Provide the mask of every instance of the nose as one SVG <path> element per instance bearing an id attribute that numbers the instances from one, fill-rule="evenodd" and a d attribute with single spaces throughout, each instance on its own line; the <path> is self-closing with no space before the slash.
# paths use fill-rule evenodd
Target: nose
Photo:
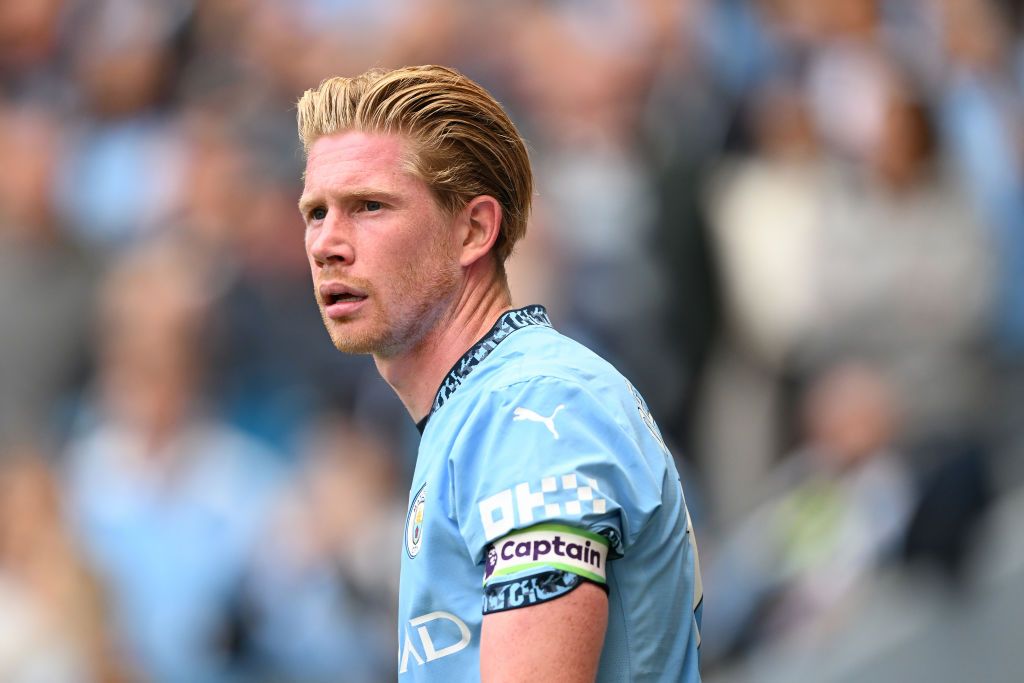
<path id="1" fill-rule="evenodd" d="M 329 212 L 327 216 L 319 226 L 307 229 L 306 240 L 306 246 L 308 254 L 315 263 L 320 266 L 331 264 L 351 264 L 354 260 L 354 247 L 351 240 L 351 232 L 343 220 L 335 217 L 335 212 Z"/>

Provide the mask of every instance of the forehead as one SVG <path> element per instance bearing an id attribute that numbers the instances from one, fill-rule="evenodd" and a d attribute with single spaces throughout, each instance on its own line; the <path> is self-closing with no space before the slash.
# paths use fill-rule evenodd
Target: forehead
<path id="1" fill-rule="evenodd" d="M 307 192 L 318 189 L 339 188 L 354 186 L 367 186 L 405 182 L 414 177 L 410 171 L 408 164 L 410 146 L 405 138 L 396 134 L 381 134 L 358 131 L 348 131 L 318 138 L 310 148 L 305 171 L 305 188 Z"/>

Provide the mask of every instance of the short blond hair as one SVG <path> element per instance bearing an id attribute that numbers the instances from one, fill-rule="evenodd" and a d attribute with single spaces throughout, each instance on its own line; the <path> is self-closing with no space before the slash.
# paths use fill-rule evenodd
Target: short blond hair
<path id="1" fill-rule="evenodd" d="M 491 195 L 502 207 L 502 224 L 493 250 L 500 267 L 509 256 L 516 242 L 525 235 L 532 197 L 532 173 L 525 143 L 501 105 L 481 86 L 452 68 L 428 65 L 389 70 L 374 69 L 353 78 L 331 77 L 304 93 L 297 103 L 298 130 L 306 155 L 317 138 L 349 130 L 376 133 L 399 133 L 409 138 L 413 146 L 412 170 L 430 186 L 441 207 L 452 215 L 478 195 Z"/>

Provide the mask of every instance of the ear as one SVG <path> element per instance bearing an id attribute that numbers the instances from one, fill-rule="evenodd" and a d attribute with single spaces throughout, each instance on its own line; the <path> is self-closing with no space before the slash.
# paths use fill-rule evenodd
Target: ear
<path id="1" fill-rule="evenodd" d="M 491 251 L 499 235 L 502 221 L 502 208 L 500 204 L 494 197 L 487 195 L 480 195 L 472 199 L 463 209 L 461 213 L 462 223 L 460 264 L 464 267 L 468 267 L 479 260 Z"/>

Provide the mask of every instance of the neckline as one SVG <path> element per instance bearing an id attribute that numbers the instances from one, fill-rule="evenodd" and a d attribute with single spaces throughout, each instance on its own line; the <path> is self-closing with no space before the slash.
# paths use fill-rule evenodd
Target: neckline
<path id="1" fill-rule="evenodd" d="M 553 327 L 545 308 L 541 305 L 535 304 L 507 311 L 500 316 L 491 328 L 456 361 L 441 382 L 430 410 L 426 416 L 415 425 L 422 435 L 431 416 L 447 402 L 458 388 L 479 364 L 503 341 L 512 333 L 519 329 L 532 326 Z"/>

